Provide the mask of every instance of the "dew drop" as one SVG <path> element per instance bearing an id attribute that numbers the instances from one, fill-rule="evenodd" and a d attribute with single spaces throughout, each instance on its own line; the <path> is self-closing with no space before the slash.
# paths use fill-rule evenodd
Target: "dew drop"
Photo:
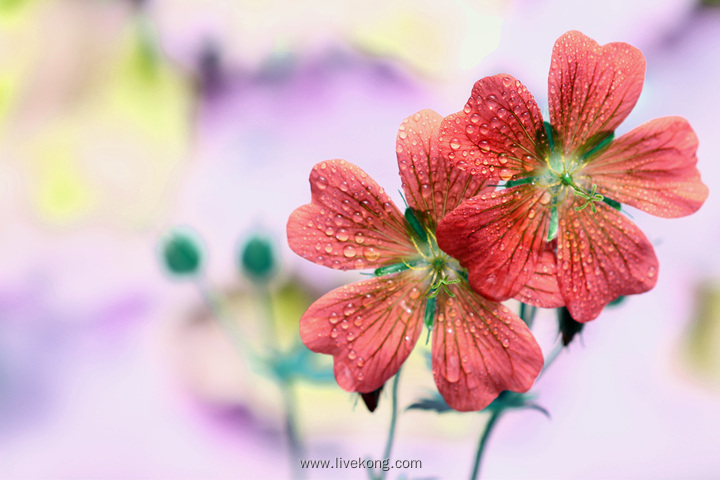
<path id="1" fill-rule="evenodd" d="M 343 255 L 347 258 L 354 258 L 356 255 L 356 248 L 351 245 L 346 245 L 343 249 Z"/>
<path id="2" fill-rule="evenodd" d="M 327 189 L 328 183 L 327 179 L 323 176 L 319 176 L 316 181 L 316 185 L 318 189 L 323 190 Z"/>
<path id="3" fill-rule="evenodd" d="M 452 150 L 457 150 L 459 149 L 461 145 L 458 139 L 457 138 L 453 138 L 450 143 L 450 146 Z"/>
<path id="4" fill-rule="evenodd" d="M 368 261 L 372 262 L 378 259 L 380 255 L 380 254 L 375 248 L 371 247 L 366 247 L 363 251 L 364 256 Z"/>
<path id="5" fill-rule="evenodd" d="M 343 313 L 345 316 L 349 316 L 356 312 L 357 308 L 356 304 L 352 303 L 354 302 L 348 302 L 343 309 Z"/>
<path id="6" fill-rule="evenodd" d="M 338 241 L 343 242 L 347 241 L 349 239 L 349 235 L 346 229 L 340 228 L 337 232 L 335 236 Z"/>

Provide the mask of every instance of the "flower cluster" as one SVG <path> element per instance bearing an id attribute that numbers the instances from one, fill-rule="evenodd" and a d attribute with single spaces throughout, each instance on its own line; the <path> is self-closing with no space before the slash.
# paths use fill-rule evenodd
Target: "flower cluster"
<path id="1" fill-rule="evenodd" d="M 405 120 L 398 131 L 396 153 L 408 207 L 402 215 L 383 189 L 358 167 L 340 159 L 316 164 L 310 176 L 312 202 L 293 211 L 287 226 L 290 248 L 308 260 L 336 269 L 374 269 L 373 278 L 333 290 L 314 303 L 299 321 L 302 340 L 313 351 L 333 355 L 336 380 L 345 390 L 366 393 L 377 391 L 400 368 L 420 336 L 423 325 L 432 331 L 432 371 L 438 389 L 450 407 L 462 411 L 483 409 L 504 390 L 526 392 L 544 365 L 541 351 L 525 323 L 500 302 L 512 298 L 531 305 L 549 308 L 566 306 L 572 317 L 581 323 L 596 318 L 605 305 L 620 296 L 651 290 L 657 280 L 658 263 L 648 238 L 621 212 L 623 203 L 666 218 L 690 214 L 701 206 L 708 193 L 695 166 L 697 139 L 686 120 L 677 117 L 657 118 L 616 139 L 613 132 L 633 108 L 642 88 L 645 66 L 641 52 L 624 43 L 601 46 L 578 32 L 568 32 L 557 41 L 553 51 L 549 83 L 550 122 L 544 121 L 532 96 L 520 82 L 506 74 L 478 80 L 464 109 L 446 118 L 426 109 Z"/>

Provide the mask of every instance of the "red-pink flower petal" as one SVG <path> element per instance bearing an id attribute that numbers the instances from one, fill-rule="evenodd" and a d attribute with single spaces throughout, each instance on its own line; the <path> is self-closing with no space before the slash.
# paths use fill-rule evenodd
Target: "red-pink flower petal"
<path id="1" fill-rule="evenodd" d="M 546 205 L 550 200 L 549 194 L 530 186 L 520 186 L 477 196 L 465 201 L 440 222 L 437 233 L 438 244 L 442 250 L 460 261 L 461 265 L 469 269 L 469 281 L 473 289 L 489 299 L 499 301 L 514 297 L 531 278 L 546 240 L 550 209 Z"/>
<path id="2" fill-rule="evenodd" d="M 584 199 L 576 197 L 575 201 L 560 213 L 557 255 L 558 267 L 558 283 L 567 307 L 573 318 L 579 322 L 590 321 L 597 317 L 605 305 L 620 296 L 645 292 L 653 288 L 657 280 L 658 262 L 652 246 L 639 228 L 623 215 L 601 202 L 595 202 L 597 211 L 593 212 L 590 205 L 578 212 L 573 209 L 584 204 Z"/>
<path id="3" fill-rule="evenodd" d="M 417 211 L 429 213 L 435 224 L 464 200 L 472 197 L 489 188 L 485 186 L 485 180 L 453 167 L 439 152 L 438 143 L 439 130 L 443 117 L 434 111 L 426 109 L 405 119 L 399 128 L 396 148 L 399 168 L 408 205 Z"/>
<path id="4" fill-rule="evenodd" d="M 551 123 L 560 135 L 560 146 L 566 156 L 583 153 L 582 148 L 588 149 L 594 146 L 589 140 L 602 132 L 611 133 L 628 115 L 636 103 L 642 89 L 645 71 L 645 59 L 638 49 L 626 43 L 611 43 L 600 47 L 594 40 L 576 31 L 571 31 L 558 38 L 553 49 L 549 78 L 549 106 Z"/>
<path id="5" fill-rule="evenodd" d="M 546 247 L 541 254 L 535 267 L 535 273 L 515 298 L 524 303 L 538 307 L 545 308 L 557 308 L 565 305 L 563 298 L 560 292 L 557 278 L 556 265 L 556 257 L 550 243 L 545 243 Z"/>
<path id="6" fill-rule="evenodd" d="M 686 216 L 698 210 L 708 196 L 708 189 L 702 182 L 696 164 L 697 137 L 686 120 L 679 117 L 663 117 L 646 123 L 617 139 L 596 159 L 591 160 L 583 170 L 598 186 L 598 191 L 616 201 L 633 206 L 655 215 L 668 218 Z"/>
<path id="7" fill-rule="evenodd" d="M 300 332 L 302 340 L 308 348 L 316 352 L 334 356 L 334 369 L 337 382 L 345 390 L 366 393 L 377 389 L 396 373 L 414 347 L 422 328 L 426 301 L 425 292 L 419 289 L 420 272 L 410 271 L 396 275 L 379 277 L 345 286 L 332 291 L 313 303 L 300 320 Z"/>
<path id="8" fill-rule="evenodd" d="M 437 308 L 438 315 L 433 332 L 433 374 L 437 387 L 449 406 L 460 411 L 480 410 L 488 405 L 504 390 L 524 392 L 530 389 L 543 366 L 543 357 L 540 349 L 531 333 L 522 320 L 503 306 L 485 299 L 466 288 L 453 289 L 455 299 L 440 295 Z"/>
<path id="9" fill-rule="evenodd" d="M 356 269 L 371 268 L 399 262 L 403 258 L 416 251 L 409 239 L 405 220 L 384 190 L 360 168 L 342 160 L 333 160 L 320 163 L 314 166 L 310 176 L 312 199 L 311 203 L 298 208 L 290 216 L 287 227 L 288 242 L 292 250 L 299 255 L 318 264 L 337 269 Z"/>
<path id="10" fill-rule="evenodd" d="M 483 78 L 475 84 L 470 98 L 462 111 L 448 117 L 441 123 L 440 142 L 440 154 L 450 160 L 456 166 L 473 174 L 496 180 L 510 180 L 513 175 L 522 175 L 543 165 L 547 147 L 541 114 L 537 104 L 524 85 L 511 76 L 502 74 Z"/>

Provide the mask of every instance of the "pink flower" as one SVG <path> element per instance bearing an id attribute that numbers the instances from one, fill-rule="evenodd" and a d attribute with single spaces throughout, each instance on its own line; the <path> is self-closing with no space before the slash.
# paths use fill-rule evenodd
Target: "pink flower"
<path id="1" fill-rule="evenodd" d="M 543 364 L 541 351 L 525 324 L 505 307 L 479 296 L 469 287 L 465 271 L 458 262 L 438 248 L 435 238 L 436 223 L 464 200 L 486 191 L 485 180 L 451 167 L 438 152 L 437 136 L 442 117 L 428 109 L 403 121 L 397 139 L 397 154 L 404 191 L 410 207 L 403 216 L 382 188 L 358 167 L 342 160 L 325 161 L 315 166 L 310 175 L 312 202 L 294 211 L 287 224 L 288 240 L 292 250 L 312 262 L 338 269 L 375 269 L 375 277 L 333 290 L 314 303 L 300 319 L 300 332 L 304 343 L 313 351 L 333 355 L 337 384 L 349 391 L 367 393 L 377 389 L 396 373 L 415 345 L 425 323 L 433 330 L 432 354 L 433 376 L 440 392 L 452 408 L 463 411 L 483 409 L 503 390 L 525 392 L 531 387 Z M 561 303 L 552 271 L 553 265 L 542 264 L 537 268 L 549 270 L 534 277 L 519 295 L 537 299 L 536 304 L 555 307 Z"/>
<path id="2" fill-rule="evenodd" d="M 652 245 L 636 226 L 617 210 L 623 203 L 662 217 L 679 217 L 695 212 L 709 195 L 696 167 L 697 138 L 686 120 L 675 116 L 653 120 L 614 140 L 614 131 L 635 105 L 642 88 L 646 61 L 639 50 L 622 42 L 602 46 L 580 33 L 572 30 L 558 39 L 553 50 L 549 81 L 550 123 L 544 122 L 534 98 L 520 82 L 508 75 L 489 76 L 477 82 L 463 111 L 445 118 L 441 127 L 440 150 L 457 168 L 493 182 L 506 181 L 505 188 L 467 200 L 441 222 L 438 232 L 438 245 L 468 268 L 471 287 L 488 298 L 500 301 L 517 295 L 533 273 L 540 258 L 550 243 L 554 252 L 560 292 L 573 318 L 582 322 L 596 318 L 604 306 L 618 296 L 646 292 L 657 282 L 658 264 Z"/>

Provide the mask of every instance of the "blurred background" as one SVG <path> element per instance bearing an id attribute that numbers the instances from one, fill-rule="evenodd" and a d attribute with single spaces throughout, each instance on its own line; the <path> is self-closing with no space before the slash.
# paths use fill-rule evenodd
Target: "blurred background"
<path id="1" fill-rule="evenodd" d="M 285 243 L 285 224 L 291 211 L 310 200 L 307 178 L 314 163 L 336 157 L 351 161 L 369 173 L 401 204 L 394 152 L 397 127 L 404 118 L 426 107 L 445 115 L 461 110 L 476 79 L 507 72 L 524 82 L 547 113 L 547 75 L 554 39 L 574 28 L 602 43 L 622 40 L 640 48 L 647 58 L 647 78 L 639 103 L 617 134 L 658 116 L 683 115 L 700 136 L 699 169 L 712 194 L 696 215 L 668 221 L 633 211 L 634 220 L 654 243 L 661 267 L 657 288 L 603 313 L 536 384 L 537 401 L 551 412 L 551 420 L 530 410 L 505 415 L 491 438 L 482 472 L 489 478 L 716 478 L 720 473 L 720 205 L 720 135 L 720 4 L 693 0 L 585 1 L 563 0 L 302 0 L 0 0 L 0 478 L 290 478 L 284 425 L 287 400 L 293 405 L 306 459 L 381 457 L 389 420 L 388 392 L 373 415 L 328 377 L 329 359 L 307 354 L 298 345 L 298 316 L 322 293 L 362 277 L 316 266 L 292 254 Z M 433 413 L 411 410 L 400 415 L 394 459 L 422 460 L 422 469 L 390 472 L 388 478 L 466 478 L 486 414 Z M 401 409 L 434 390 L 421 341 L 400 382 Z M 557 331 L 553 312 L 544 311 L 536 319 L 539 343 L 549 352 Z M 367 472 L 311 470 L 306 478 L 365 478 Z M 179 264 L 163 264 L 170 244 L 180 256 Z"/>

